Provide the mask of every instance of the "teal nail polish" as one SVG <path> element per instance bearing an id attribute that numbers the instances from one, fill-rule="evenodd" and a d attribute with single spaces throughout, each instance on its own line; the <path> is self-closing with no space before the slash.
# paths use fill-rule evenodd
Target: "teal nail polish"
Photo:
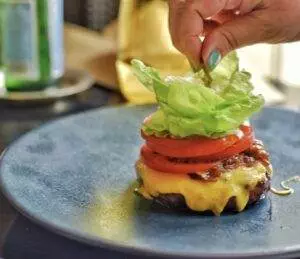
<path id="1" fill-rule="evenodd" d="M 215 50 L 213 51 L 212 51 L 210 55 L 209 54 L 208 63 L 209 69 L 212 70 L 218 65 L 221 60 L 221 55 L 219 51 Z"/>

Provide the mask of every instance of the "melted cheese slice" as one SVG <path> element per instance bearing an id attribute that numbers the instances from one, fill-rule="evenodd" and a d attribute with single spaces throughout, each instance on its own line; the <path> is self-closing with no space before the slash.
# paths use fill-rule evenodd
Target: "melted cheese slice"
<path id="1" fill-rule="evenodd" d="M 164 173 L 150 169 L 140 160 L 136 163 L 137 172 L 143 180 L 143 184 L 137 191 L 147 199 L 151 199 L 161 194 L 169 194 L 174 193 L 183 195 L 189 208 L 196 211 L 204 211 L 209 210 L 218 216 L 223 211 L 228 202 L 231 197 L 236 197 L 236 205 L 238 211 L 242 211 L 247 205 L 249 198 L 249 192 L 255 188 L 260 181 L 266 181 L 266 174 L 267 168 L 260 163 L 258 161 L 255 166 L 250 168 L 242 167 L 222 173 L 221 177 L 216 182 L 203 182 L 191 179 L 188 175 L 180 174 Z"/>

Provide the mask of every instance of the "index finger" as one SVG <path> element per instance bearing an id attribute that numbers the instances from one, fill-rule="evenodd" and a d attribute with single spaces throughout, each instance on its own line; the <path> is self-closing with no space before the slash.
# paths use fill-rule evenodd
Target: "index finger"
<path id="1" fill-rule="evenodd" d="M 177 49 L 187 56 L 188 59 L 190 60 L 194 67 L 198 67 L 200 65 L 201 49 L 201 41 L 199 40 L 199 36 L 202 35 L 203 29 L 203 22 L 201 16 L 186 3 L 186 2 L 178 0 L 171 0 L 170 3 L 169 24 L 171 37 L 174 45 Z"/>
<path id="2" fill-rule="evenodd" d="M 195 67 L 201 66 L 201 54 L 202 44 L 198 36 L 202 36 L 204 33 L 204 20 L 220 12 L 226 6 L 227 0 L 169 0 L 170 13 L 169 14 L 169 22 L 170 32 L 174 46 L 180 51 L 185 54 Z"/>

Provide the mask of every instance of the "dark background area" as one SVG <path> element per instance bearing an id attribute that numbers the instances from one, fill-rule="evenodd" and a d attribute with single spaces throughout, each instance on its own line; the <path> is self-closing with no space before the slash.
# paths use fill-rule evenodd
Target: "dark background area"
<path id="1" fill-rule="evenodd" d="M 64 0 L 65 14 L 65 21 L 86 27 L 94 30 L 101 31 L 108 23 L 116 18 L 118 14 L 119 4 L 120 0 Z"/>

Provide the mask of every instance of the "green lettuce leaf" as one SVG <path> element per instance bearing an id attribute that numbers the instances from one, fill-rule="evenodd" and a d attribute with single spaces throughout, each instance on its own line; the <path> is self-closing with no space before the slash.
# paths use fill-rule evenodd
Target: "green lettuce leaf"
<path id="1" fill-rule="evenodd" d="M 158 104 L 158 110 L 143 124 L 143 129 L 146 134 L 152 134 L 161 135 L 170 134 L 177 137 L 186 137 L 194 135 L 198 135 L 210 137 L 220 137 L 229 134 L 236 129 L 255 112 L 259 111 L 264 104 L 264 100 L 262 96 L 252 94 L 253 87 L 250 81 L 251 75 L 244 71 L 239 70 L 239 61 L 235 51 L 225 57 L 215 70 L 211 74 L 212 80 L 211 84 L 207 86 L 204 72 L 192 73 L 185 76 L 168 76 L 162 79 L 158 72 L 153 68 L 145 66 L 142 61 L 136 60 L 132 61 L 133 70 L 136 76 L 143 85 L 155 93 Z"/>

